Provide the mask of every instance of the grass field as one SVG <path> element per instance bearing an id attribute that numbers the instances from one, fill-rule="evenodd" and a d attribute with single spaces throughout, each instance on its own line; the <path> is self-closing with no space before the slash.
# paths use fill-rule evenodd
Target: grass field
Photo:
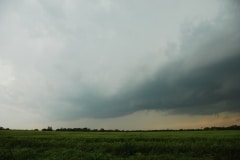
<path id="1" fill-rule="evenodd" d="M 185 159 L 192 159 L 196 160 L 201 159 L 214 159 L 219 160 L 223 159 L 230 160 L 240 160 L 240 131 L 195 131 L 149 132 L 58 132 L 54 131 L 50 132 L 34 131 L 23 131 L 5 130 L 0 132 L 0 160 L 26 160 L 35 159 L 39 160 L 43 159 L 50 160 L 67 160 L 88 159 L 92 160 L 103 159 L 140 159 L 144 160 L 149 159 Z"/>

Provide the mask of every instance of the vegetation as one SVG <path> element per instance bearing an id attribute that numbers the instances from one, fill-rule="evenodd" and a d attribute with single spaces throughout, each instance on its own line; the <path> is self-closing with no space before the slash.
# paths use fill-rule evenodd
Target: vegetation
<path id="1" fill-rule="evenodd" d="M 223 127 L 206 127 L 202 129 L 183 129 L 175 130 L 171 129 L 163 130 L 130 130 L 130 132 L 153 132 L 170 131 L 193 131 L 210 130 L 240 130 L 240 126 L 236 125 L 231 125 L 233 126 Z M 64 128 L 56 129 L 56 131 L 65 131 L 82 132 L 90 132 L 88 131 L 95 132 L 129 132 L 129 130 L 117 130 L 119 129 L 111 130 L 106 130 L 102 128 L 98 130 L 99 129 L 92 129 L 88 128 L 84 127 L 86 128 Z M 51 126 L 49 126 L 48 129 L 42 129 L 42 131 L 51 131 L 53 130 Z"/>
<path id="2" fill-rule="evenodd" d="M 148 159 L 185 159 L 192 159 L 196 160 L 205 159 L 214 159 L 218 160 L 231 159 L 231 160 L 240 159 L 240 131 L 236 130 L 214 130 L 186 131 L 173 131 L 151 132 L 92 132 L 88 131 L 80 132 L 74 132 L 64 131 L 60 132 L 54 131 L 28 131 L 6 130 L 0 130 L 0 160 L 27 160 L 33 159 L 40 160 L 44 159 L 49 160 L 63 160 L 67 159 L 71 160 L 86 159 L 106 159 L 139 159 L 143 160 Z"/>

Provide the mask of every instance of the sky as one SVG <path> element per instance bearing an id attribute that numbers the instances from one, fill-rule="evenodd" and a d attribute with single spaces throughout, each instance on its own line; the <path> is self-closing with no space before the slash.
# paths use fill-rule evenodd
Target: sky
<path id="1" fill-rule="evenodd" d="M 240 24 L 240 4 L 238 0 L 147 0 L 25 0 L 21 1 L 13 0 L 0 0 L 0 126 L 18 129 L 32 129 L 50 126 L 54 128 L 69 127 L 80 127 L 133 130 L 138 129 L 165 129 L 198 128 L 213 126 L 226 126 L 235 124 L 240 125 Z"/>

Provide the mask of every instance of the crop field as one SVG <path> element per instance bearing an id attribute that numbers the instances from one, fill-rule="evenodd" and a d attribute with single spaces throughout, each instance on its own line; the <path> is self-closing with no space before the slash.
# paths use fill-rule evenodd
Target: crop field
<path id="1" fill-rule="evenodd" d="M 223 159 L 230 160 L 240 160 L 240 131 L 175 131 L 153 132 L 79 132 L 35 131 L 23 131 L 5 130 L 0 132 L 0 160 L 30 160 L 34 159 L 39 160 L 67 160 L 88 159 L 92 160 L 111 159 L 140 159 L 144 160 L 149 159 L 184 159 L 182 160 L 191 159 L 197 160 L 200 159 L 214 159 L 219 160 Z"/>

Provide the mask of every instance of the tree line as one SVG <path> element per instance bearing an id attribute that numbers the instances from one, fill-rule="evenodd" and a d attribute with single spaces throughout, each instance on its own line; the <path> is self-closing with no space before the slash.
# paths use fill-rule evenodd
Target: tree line
<path id="1" fill-rule="evenodd" d="M 142 132 L 147 131 L 155 132 L 164 131 L 193 131 L 210 130 L 240 130 L 240 126 L 236 125 L 231 125 L 233 126 L 223 127 L 214 127 L 216 126 L 210 127 L 206 127 L 202 129 L 176 129 L 178 130 L 173 129 L 169 129 L 155 130 L 121 130 L 117 129 L 113 130 L 106 130 L 102 128 L 100 129 L 81 128 L 64 128 L 56 129 L 56 131 L 84 131 L 82 132 L 86 131 L 101 132 L 125 132 L 129 131 L 134 132 L 134 131 L 139 132 L 144 131 Z"/>
<path id="2" fill-rule="evenodd" d="M 80 132 L 152 132 L 169 131 L 198 131 L 205 130 L 203 131 L 212 130 L 240 130 L 240 126 L 236 125 L 230 125 L 232 126 L 222 127 L 217 127 L 215 126 L 211 127 L 207 127 L 199 129 L 170 129 L 152 130 L 128 130 L 110 129 L 106 129 L 102 128 L 98 129 L 91 129 L 86 127 L 82 128 L 58 128 L 54 131 L 63 131 Z M 52 127 L 49 127 L 45 129 L 42 129 L 42 131 L 53 131 Z"/>
<path id="3" fill-rule="evenodd" d="M 211 127 L 207 127 L 199 129 L 170 129 L 152 130 L 128 130 L 110 129 L 106 129 L 102 128 L 98 129 L 91 129 L 86 127 L 82 128 L 58 128 L 55 130 L 51 127 L 53 126 L 49 126 L 46 128 L 41 129 L 41 131 L 57 131 L 61 132 L 62 131 L 79 132 L 152 132 L 169 131 L 200 131 L 223 130 L 240 130 L 240 126 L 236 125 L 230 125 L 232 126 L 222 127 L 217 127 L 215 126 Z M 5 128 L 0 126 L 0 130 L 10 130 L 9 128 Z M 35 131 L 39 131 L 38 129 L 34 129 Z"/>

